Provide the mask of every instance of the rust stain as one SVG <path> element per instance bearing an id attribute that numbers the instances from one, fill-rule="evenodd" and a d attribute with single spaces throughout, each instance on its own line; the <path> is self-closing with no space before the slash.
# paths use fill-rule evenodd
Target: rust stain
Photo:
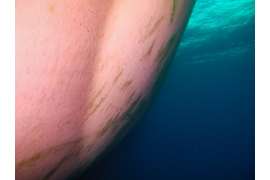
<path id="1" fill-rule="evenodd" d="M 127 106 L 133 97 L 135 93 L 135 90 L 128 98 L 125 103 Z"/>
<path id="2" fill-rule="evenodd" d="M 103 97 L 102 97 L 99 102 L 95 107 L 95 109 L 89 114 L 91 115 L 96 112 L 96 111 L 100 106 L 105 99 L 106 97 L 107 96 Z"/>
<path id="3" fill-rule="evenodd" d="M 123 71 L 122 69 L 114 79 L 113 84 L 117 82 L 119 79 Z"/>
<path id="4" fill-rule="evenodd" d="M 64 157 L 58 164 L 45 175 L 42 179 L 42 180 L 46 180 L 50 178 L 61 166 L 61 165 L 69 159 L 71 158 L 70 154 L 69 156 Z"/>
<path id="5" fill-rule="evenodd" d="M 163 15 L 162 17 L 158 19 L 154 25 L 153 25 L 151 29 L 150 27 L 150 29 L 146 35 L 140 39 L 139 43 L 145 40 L 145 39 L 153 34 L 159 26 L 164 17 Z"/>
<path id="6" fill-rule="evenodd" d="M 148 57 L 148 55 L 149 57 L 153 49 L 155 42 L 155 41 L 154 39 L 151 45 L 147 51 L 142 57 L 140 60 L 141 61 L 142 61 Z"/>
<path id="7" fill-rule="evenodd" d="M 148 50 L 146 54 L 146 56 L 149 56 L 151 54 L 153 47 L 155 43 L 155 40 L 153 40 L 152 44 Z"/>
<path id="8" fill-rule="evenodd" d="M 132 84 L 132 80 L 128 81 L 126 81 L 121 88 L 120 91 L 123 91 L 124 90 Z"/>
<path id="9" fill-rule="evenodd" d="M 94 103 L 94 102 L 99 96 L 103 90 L 104 86 L 105 87 L 105 83 L 93 97 L 87 105 L 86 104 L 85 110 L 87 111 L 93 107 Z"/>
<path id="10" fill-rule="evenodd" d="M 55 146 L 39 152 L 34 154 L 33 156 L 27 159 L 25 159 L 21 161 L 16 165 L 15 164 L 15 169 L 17 170 L 24 167 L 28 166 L 32 166 L 31 165 L 39 160 L 43 159 L 49 155 L 52 154 L 54 154 L 71 146 L 77 144 L 83 140 L 84 140 L 90 137 L 91 136 L 86 136 L 84 137 L 80 137 L 76 139 L 75 140 L 60 144 Z"/>
<path id="11" fill-rule="evenodd" d="M 173 0 L 172 14 L 171 15 L 170 23 L 172 23 L 173 20 L 175 15 L 175 11 L 177 6 L 177 0 Z"/>
<path id="12" fill-rule="evenodd" d="M 50 12 L 54 12 L 54 7 L 52 6 L 50 6 L 49 9 Z"/>

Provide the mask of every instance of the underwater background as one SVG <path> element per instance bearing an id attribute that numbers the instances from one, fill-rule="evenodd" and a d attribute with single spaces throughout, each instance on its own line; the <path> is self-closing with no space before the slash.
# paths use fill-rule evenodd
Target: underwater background
<path id="1" fill-rule="evenodd" d="M 179 47 L 177 54 L 172 64 L 166 80 L 153 106 L 146 117 L 136 129 L 132 132 L 109 154 L 98 162 L 78 179 L 83 180 L 89 179 L 94 180 L 189 180 L 244 180 L 255 179 L 255 0 L 197 0 L 184 36 Z"/>

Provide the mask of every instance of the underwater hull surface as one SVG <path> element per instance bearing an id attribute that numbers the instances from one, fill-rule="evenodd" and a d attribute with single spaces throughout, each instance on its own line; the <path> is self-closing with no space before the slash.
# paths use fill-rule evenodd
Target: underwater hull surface
<path id="1" fill-rule="evenodd" d="M 148 1 L 143 0 L 131 1 L 110 0 L 100 1 L 96 0 L 80 1 L 41 1 L 24 0 L 16 2 L 15 31 L 15 70 L 16 74 L 15 83 L 16 101 L 15 108 L 15 171 L 16 179 L 60 179 L 73 178 L 90 166 L 99 158 L 111 150 L 146 114 L 158 93 L 163 83 L 182 37 L 194 5 L 196 1 L 190 0 L 171 0 Z"/>

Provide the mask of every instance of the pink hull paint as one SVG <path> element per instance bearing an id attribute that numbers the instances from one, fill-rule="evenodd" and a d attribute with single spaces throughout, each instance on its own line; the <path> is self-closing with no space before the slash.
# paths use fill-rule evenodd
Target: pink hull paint
<path id="1" fill-rule="evenodd" d="M 15 163 L 16 179 L 63 179 L 75 177 L 93 164 L 96 159 L 104 155 L 126 135 L 142 118 L 147 112 L 160 89 L 177 49 L 196 0 L 104 0 L 60 1 L 46 0 L 42 1 L 26 0 L 16 1 L 15 15 L 16 39 L 16 106 Z"/>

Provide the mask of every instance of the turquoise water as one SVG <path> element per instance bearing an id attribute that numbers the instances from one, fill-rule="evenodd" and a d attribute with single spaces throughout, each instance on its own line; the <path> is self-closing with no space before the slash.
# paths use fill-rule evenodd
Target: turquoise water
<path id="1" fill-rule="evenodd" d="M 186 51 L 192 55 L 192 59 L 188 59 L 190 56 L 180 58 L 188 63 L 197 63 L 207 61 L 213 61 L 217 57 L 224 56 L 236 56 L 238 55 L 254 49 L 254 43 L 255 39 L 243 37 L 244 35 L 254 37 L 254 27 L 252 26 L 255 22 L 255 0 L 210 0 L 212 1 L 204 0 L 198 0 L 194 9 L 185 34 L 178 51 L 177 55 L 182 56 L 182 52 Z M 204 48 L 201 46 L 205 46 L 209 49 L 203 49 L 204 51 L 200 50 L 199 48 Z M 197 49 L 195 57 L 191 51 Z M 219 47 L 213 47 L 219 44 Z"/>
<path id="2" fill-rule="evenodd" d="M 223 180 L 242 180 L 255 179 L 255 0 L 198 0 L 179 48 L 166 80 L 156 101 L 145 120 L 121 143 L 107 156 L 83 175 L 79 179 L 118 180 L 182 180 Z"/>

